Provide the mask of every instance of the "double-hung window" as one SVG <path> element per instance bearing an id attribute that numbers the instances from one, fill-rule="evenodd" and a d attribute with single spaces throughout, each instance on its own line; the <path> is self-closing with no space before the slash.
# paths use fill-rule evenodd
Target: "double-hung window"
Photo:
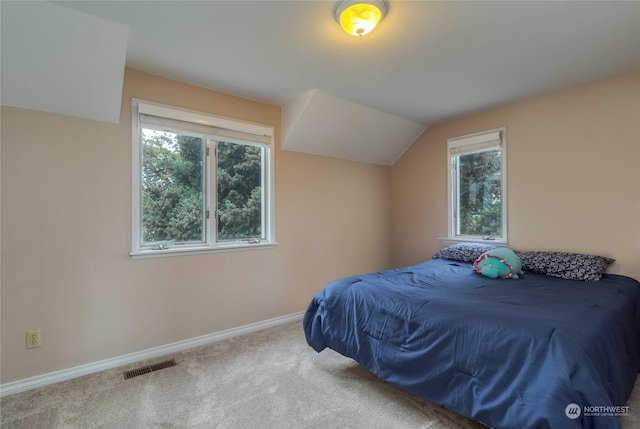
<path id="1" fill-rule="evenodd" d="M 474 241 L 489 240 L 506 243 L 507 239 L 506 182 L 506 149 L 505 128 L 449 139 L 448 144 L 449 176 L 448 180 L 449 196 L 449 239 Z"/>
<path id="2" fill-rule="evenodd" d="M 273 226 L 272 154 L 273 138 L 273 127 L 191 111 L 134 99 L 132 105 L 132 257 L 141 257 L 211 251 L 247 249 L 274 245 Z"/>

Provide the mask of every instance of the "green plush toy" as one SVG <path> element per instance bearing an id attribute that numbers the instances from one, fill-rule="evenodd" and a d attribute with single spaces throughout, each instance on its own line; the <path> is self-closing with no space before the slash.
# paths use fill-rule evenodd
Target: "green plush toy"
<path id="1" fill-rule="evenodd" d="M 490 278 L 512 278 L 517 279 L 522 272 L 522 267 L 520 259 L 513 250 L 505 247 L 498 247 L 482 254 L 474 263 L 474 267 L 477 272 Z"/>

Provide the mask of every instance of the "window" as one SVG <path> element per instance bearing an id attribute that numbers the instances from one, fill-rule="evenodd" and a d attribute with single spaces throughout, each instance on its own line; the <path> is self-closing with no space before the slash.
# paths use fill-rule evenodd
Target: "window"
<path id="1" fill-rule="evenodd" d="M 468 240 L 493 240 L 507 243 L 506 192 L 506 148 L 505 135 L 506 129 L 501 129 L 455 138 L 448 140 L 448 151 L 450 170 L 448 183 L 449 189 L 449 239 Z"/>
<path id="2" fill-rule="evenodd" d="M 132 107 L 133 141 L 132 148 L 132 257 L 140 257 L 181 254 L 195 252 L 246 249 L 274 245 L 272 204 L 272 153 L 273 127 L 199 113 L 134 99 Z"/>

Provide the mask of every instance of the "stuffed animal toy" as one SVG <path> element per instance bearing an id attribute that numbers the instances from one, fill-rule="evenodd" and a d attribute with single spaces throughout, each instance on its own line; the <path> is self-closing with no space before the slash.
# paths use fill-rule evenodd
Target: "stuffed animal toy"
<path id="1" fill-rule="evenodd" d="M 490 278 L 512 278 L 517 279 L 519 275 L 523 274 L 521 262 L 519 258 L 513 250 L 505 247 L 498 247 L 481 254 L 479 258 L 474 262 L 474 267 L 477 272 Z"/>

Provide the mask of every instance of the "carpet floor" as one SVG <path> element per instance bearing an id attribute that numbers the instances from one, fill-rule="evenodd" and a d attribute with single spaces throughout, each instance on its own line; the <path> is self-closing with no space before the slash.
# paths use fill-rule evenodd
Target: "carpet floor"
<path id="1" fill-rule="evenodd" d="M 375 377 L 353 361 L 329 350 L 318 354 L 306 344 L 300 322 L 292 322 L 258 332 L 244 335 L 157 359 L 82 377 L 5 397 L 0 399 L 0 428 L 5 429 L 55 429 L 59 428 L 98 429 L 194 428 L 265 429 L 312 428 L 415 429 L 478 429 L 486 426 L 457 415 L 441 407 L 421 400 Z M 625 429 L 640 428 L 640 380 L 628 403 L 630 412 L 620 420 Z M 178 365 L 124 380 L 124 372 L 168 359 L 174 359 Z"/>

